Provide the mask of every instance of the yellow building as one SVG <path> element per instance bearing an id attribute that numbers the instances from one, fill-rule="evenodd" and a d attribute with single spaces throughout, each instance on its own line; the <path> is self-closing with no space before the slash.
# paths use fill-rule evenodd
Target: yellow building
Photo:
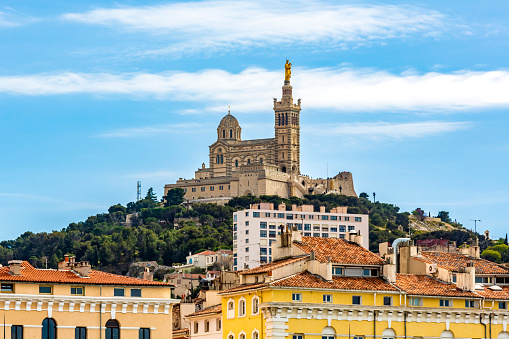
<path id="1" fill-rule="evenodd" d="M 4 339 L 41 339 L 67 339 L 71 338 L 88 339 L 102 338 L 109 339 L 117 338 L 130 339 L 171 338 L 172 326 L 172 304 L 178 301 L 171 298 L 172 284 L 133 278 L 92 270 L 88 262 L 75 262 L 73 257 L 66 256 L 66 261 L 59 263 L 59 269 L 36 269 L 26 261 L 14 260 L 9 262 L 9 266 L 0 267 L 0 281 L 1 285 L 0 302 L 0 333 L 5 333 Z"/>
<path id="2" fill-rule="evenodd" d="M 429 275 L 397 274 L 393 262 L 383 260 L 377 255 L 358 245 L 363 239 L 351 233 L 348 240 L 327 238 L 301 237 L 299 232 L 282 232 L 272 250 L 276 260 L 269 264 L 241 272 L 241 285 L 221 293 L 223 310 L 223 338 L 228 339 L 247 339 L 288 338 L 297 339 L 376 338 L 509 338 L 507 330 L 509 291 L 508 286 L 480 286 L 475 284 L 475 273 L 473 265 L 458 273 L 458 284 L 447 283 Z"/>

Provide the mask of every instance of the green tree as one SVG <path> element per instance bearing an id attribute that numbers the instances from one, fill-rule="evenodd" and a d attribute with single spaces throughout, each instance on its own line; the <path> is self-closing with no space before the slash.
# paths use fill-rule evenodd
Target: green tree
<path id="1" fill-rule="evenodd" d="M 450 223 L 452 222 L 449 216 L 449 212 L 445 211 L 439 211 L 437 217 L 441 219 L 442 222 Z"/>
<path id="2" fill-rule="evenodd" d="M 499 252 L 492 250 L 486 249 L 481 253 L 481 257 L 484 259 L 499 263 L 501 263 L 501 255 Z"/>
<path id="3" fill-rule="evenodd" d="M 151 200 L 155 203 L 157 203 L 157 197 L 155 193 L 154 192 L 152 187 L 150 187 L 147 192 L 145 199 L 147 200 Z"/>
<path id="4" fill-rule="evenodd" d="M 363 192 L 361 194 L 360 192 L 359 198 L 364 198 L 369 200 L 369 195 L 367 193 Z"/>
<path id="5" fill-rule="evenodd" d="M 185 193 L 184 189 L 180 188 L 173 188 L 168 191 L 166 196 L 162 197 L 164 198 L 164 203 L 165 207 L 168 207 L 174 205 L 180 205 L 184 200 Z"/>

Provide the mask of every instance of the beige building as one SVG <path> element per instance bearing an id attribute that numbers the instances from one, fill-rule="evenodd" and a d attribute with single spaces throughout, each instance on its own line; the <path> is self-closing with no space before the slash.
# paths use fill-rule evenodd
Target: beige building
<path id="1" fill-rule="evenodd" d="M 312 179 L 308 176 L 301 174 L 300 157 L 300 124 L 301 98 L 294 103 L 289 77 L 285 77 L 281 100 L 273 99 L 274 120 L 274 137 L 265 139 L 241 140 L 242 130 L 238 121 L 230 112 L 221 120 L 217 129 L 217 140 L 209 148 L 208 168 L 204 162 L 201 168 L 196 171 L 194 179 L 185 179 L 181 178 L 174 184 L 166 184 L 164 190 L 165 196 L 170 189 L 180 187 L 186 191 L 185 198 L 191 201 L 200 200 L 206 202 L 215 202 L 222 203 L 230 197 L 250 195 L 277 195 L 284 197 L 296 196 L 301 197 L 305 194 L 318 194 L 330 192 L 352 196 L 356 196 L 351 172 L 342 172 L 332 178 L 324 179 Z"/>
<path id="2" fill-rule="evenodd" d="M 58 338 L 99 339 L 171 338 L 172 324 L 172 305 L 178 301 L 171 298 L 172 284 L 121 276 L 93 270 L 88 262 L 75 262 L 73 257 L 66 257 L 66 261 L 59 264 L 59 269 L 36 269 L 26 261 L 16 260 L 10 261 L 8 266 L 0 267 L 0 316 L 7 339 L 37 338 L 54 339 Z"/>

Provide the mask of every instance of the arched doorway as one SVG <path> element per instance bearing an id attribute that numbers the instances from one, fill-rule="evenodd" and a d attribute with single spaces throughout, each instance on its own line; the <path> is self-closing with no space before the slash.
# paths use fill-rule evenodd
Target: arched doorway
<path id="1" fill-rule="evenodd" d="M 282 166 L 281 169 L 282 172 L 285 173 L 287 172 L 286 166 Z"/>
<path id="2" fill-rule="evenodd" d="M 42 325 L 42 339 L 56 339 L 57 337 L 56 327 L 56 323 L 54 319 L 50 318 L 47 318 L 43 320 Z"/>
<path id="3" fill-rule="evenodd" d="M 335 331 L 333 327 L 327 326 L 322 331 L 322 339 L 335 339 Z"/>
<path id="4" fill-rule="evenodd" d="M 396 334 L 394 330 L 391 328 L 386 328 L 382 333 L 382 338 L 385 339 L 394 339 L 396 338 Z"/>
<path id="5" fill-rule="evenodd" d="M 118 321 L 114 319 L 111 319 L 106 322 L 105 339 L 118 339 L 120 338 L 120 334 L 119 325 Z"/>

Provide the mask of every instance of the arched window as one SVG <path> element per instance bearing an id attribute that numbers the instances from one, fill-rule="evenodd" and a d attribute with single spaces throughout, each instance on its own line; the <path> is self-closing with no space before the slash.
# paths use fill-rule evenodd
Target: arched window
<path id="1" fill-rule="evenodd" d="M 500 332 L 497 339 L 509 339 L 509 333 L 505 331 L 501 332 Z"/>
<path id="2" fill-rule="evenodd" d="M 56 324 L 53 318 L 47 318 L 43 320 L 42 325 L 42 339 L 56 339 L 57 337 L 56 328 Z"/>
<path id="3" fill-rule="evenodd" d="M 263 158 L 260 158 L 259 161 L 262 165 L 263 163 Z"/>
<path id="4" fill-rule="evenodd" d="M 119 339 L 120 337 L 120 333 L 118 320 L 111 319 L 106 322 L 105 339 Z"/>
<path id="5" fill-rule="evenodd" d="M 281 169 L 282 172 L 285 173 L 286 173 L 286 166 L 283 166 Z"/>
<path id="6" fill-rule="evenodd" d="M 246 336 L 244 332 L 241 332 L 239 335 L 239 339 L 246 339 Z"/>
<path id="7" fill-rule="evenodd" d="M 224 129 L 223 128 L 222 133 L 223 138 L 226 138 L 226 134 L 224 133 L 226 133 Z"/>
<path id="8" fill-rule="evenodd" d="M 228 339 L 234 339 L 234 335 L 233 334 L 229 334 L 228 337 Z"/>
<path id="9" fill-rule="evenodd" d="M 257 296 L 253 296 L 252 301 L 252 314 L 254 315 L 259 313 L 259 298 Z M 254 337 L 252 338 L 254 339 Z"/>
<path id="10" fill-rule="evenodd" d="M 222 153 L 220 157 L 221 161 L 221 164 L 223 164 L 224 159 Z"/>
<path id="11" fill-rule="evenodd" d="M 239 306 L 238 315 L 240 317 L 244 317 L 246 314 L 246 300 L 242 297 L 239 302 Z"/>
<path id="12" fill-rule="evenodd" d="M 395 339 L 396 335 L 395 331 L 389 327 L 382 332 L 382 338 L 385 339 Z"/>
<path id="13" fill-rule="evenodd" d="M 249 165 L 251 163 L 251 159 L 248 159 L 247 162 Z"/>
<path id="14" fill-rule="evenodd" d="M 233 131 L 231 128 L 229 132 L 230 132 L 230 139 L 233 138 Z"/>
<path id="15" fill-rule="evenodd" d="M 335 339 L 335 331 L 333 327 L 327 326 L 322 331 L 322 339 Z"/>
<path id="16" fill-rule="evenodd" d="M 235 167 L 238 167 L 238 160 L 235 160 Z"/>
<path id="17" fill-rule="evenodd" d="M 227 304 L 227 318 L 229 319 L 233 319 L 235 316 L 235 303 L 233 299 L 230 299 Z"/>
<path id="18" fill-rule="evenodd" d="M 259 339 L 259 332 L 255 329 L 252 333 L 252 339 Z"/>
<path id="19" fill-rule="evenodd" d="M 216 157 L 216 163 L 219 164 L 220 162 L 220 157 L 218 154 Z"/>

